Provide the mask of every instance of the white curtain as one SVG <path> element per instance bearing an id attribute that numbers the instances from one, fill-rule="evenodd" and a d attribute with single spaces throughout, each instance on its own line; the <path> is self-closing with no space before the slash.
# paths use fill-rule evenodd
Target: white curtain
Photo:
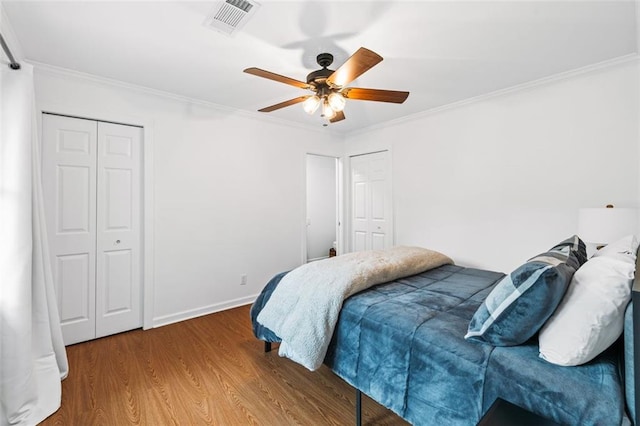
<path id="1" fill-rule="evenodd" d="M 68 373 L 67 358 L 62 338 L 47 244 L 40 172 L 40 160 L 34 92 L 33 67 L 24 63 L 21 70 L 11 70 L 2 62 L 2 69 L 0 73 L 0 310 L 0 425 L 35 425 L 57 410 L 61 401 L 61 381 Z"/>

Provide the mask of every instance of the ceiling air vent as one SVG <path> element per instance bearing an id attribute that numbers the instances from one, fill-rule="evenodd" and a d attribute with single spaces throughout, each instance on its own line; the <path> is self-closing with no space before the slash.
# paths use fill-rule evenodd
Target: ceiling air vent
<path id="1" fill-rule="evenodd" d="M 210 28 L 228 35 L 231 35 L 243 27 L 251 16 L 253 15 L 260 6 L 258 2 L 251 0 L 227 0 L 218 3 L 214 9 L 205 20 L 204 25 Z"/>

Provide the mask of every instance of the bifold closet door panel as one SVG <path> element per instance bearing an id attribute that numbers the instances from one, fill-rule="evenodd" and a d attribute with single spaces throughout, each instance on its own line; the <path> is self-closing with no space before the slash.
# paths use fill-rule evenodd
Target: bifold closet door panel
<path id="1" fill-rule="evenodd" d="M 141 269 L 141 200 L 142 128 L 50 114 L 43 114 L 43 182 L 48 233 L 56 293 L 61 319 L 64 342 L 68 345 L 140 327 L 142 323 Z"/>
<path id="2" fill-rule="evenodd" d="M 97 189 L 97 235 L 96 336 L 99 337 L 140 327 L 142 323 L 141 294 L 141 271 L 140 266 L 141 252 L 141 152 L 142 128 L 102 122 L 98 122 Z"/>
<path id="3" fill-rule="evenodd" d="M 95 121 L 43 114 L 42 157 L 42 175 L 50 253 L 56 293 L 65 344 L 71 344 L 95 338 L 96 240 L 96 189 L 97 125 Z"/>

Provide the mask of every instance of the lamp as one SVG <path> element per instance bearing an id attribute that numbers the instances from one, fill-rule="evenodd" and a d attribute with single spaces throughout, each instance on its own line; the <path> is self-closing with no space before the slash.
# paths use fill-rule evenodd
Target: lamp
<path id="1" fill-rule="evenodd" d="M 580 237 L 583 241 L 595 244 L 599 246 L 605 245 L 630 234 L 636 234 L 638 229 L 638 214 L 636 209 L 626 208 L 616 208 L 612 205 L 608 205 L 604 208 L 583 208 L 579 210 L 578 221 L 578 232 Z"/>

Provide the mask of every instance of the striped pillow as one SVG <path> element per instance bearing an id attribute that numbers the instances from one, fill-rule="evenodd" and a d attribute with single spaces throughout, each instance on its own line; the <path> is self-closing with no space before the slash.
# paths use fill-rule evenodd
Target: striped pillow
<path id="1" fill-rule="evenodd" d="M 477 310 L 472 318 L 465 339 L 489 343 L 495 346 L 510 346 L 522 344 L 532 337 L 540 329 L 555 310 L 562 298 L 574 273 L 587 258 L 585 245 L 576 235 L 555 246 L 547 252 L 534 257 L 505 277 L 498 283 Z"/>

